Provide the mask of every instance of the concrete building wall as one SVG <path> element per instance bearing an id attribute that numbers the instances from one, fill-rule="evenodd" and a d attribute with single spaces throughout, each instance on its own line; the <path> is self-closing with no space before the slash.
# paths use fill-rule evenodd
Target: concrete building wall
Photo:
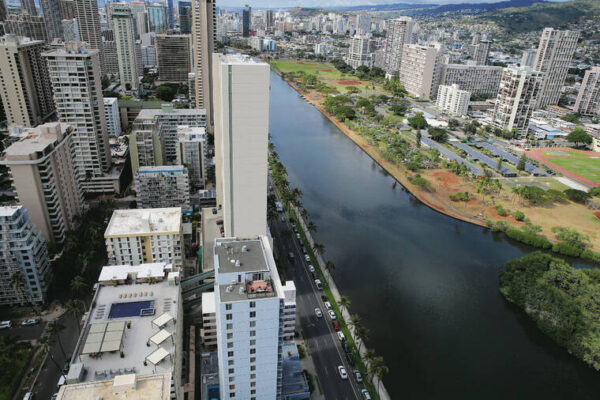
<path id="1" fill-rule="evenodd" d="M 192 67 L 192 58 L 191 35 L 157 35 L 155 39 L 156 47 L 156 58 L 158 70 L 158 78 L 160 82 L 187 83 L 188 76 Z"/>
<path id="2" fill-rule="evenodd" d="M 213 82 L 212 75 L 212 58 L 215 45 L 216 35 L 216 4 L 215 0 L 199 0 L 193 2 L 192 25 L 192 38 L 194 53 L 193 58 L 195 78 L 196 100 L 196 108 L 205 109 L 207 114 L 207 123 L 208 131 L 212 133 L 213 129 L 212 92 L 212 86 Z"/>

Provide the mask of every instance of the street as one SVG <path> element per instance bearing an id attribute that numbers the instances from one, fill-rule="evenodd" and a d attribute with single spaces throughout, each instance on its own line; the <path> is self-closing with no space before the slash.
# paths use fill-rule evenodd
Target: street
<path id="1" fill-rule="evenodd" d="M 300 322 L 300 329 L 308 344 L 318 375 L 320 385 L 324 394 L 327 399 L 357 399 L 362 398 L 359 388 L 352 373 L 353 369 L 347 362 L 346 357 L 321 298 L 322 292 L 318 291 L 308 269 L 308 264 L 305 260 L 301 245 L 294 235 L 288 239 L 281 233 L 286 230 L 293 231 L 286 217 L 283 223 L 279 216 L 275 221 L 271 221 L 270 226 L 274 238 L 274 242 L 280 256 L 280 262 L 285 263 L 287 267 L 288 279 L 293 279 L 296 287 L 297 318 Z M 349 376 L 347 380 L 342 380 L 338 371 L 339 365 L 344 365 Z M 292 251 L 296 260 L 290 263 L 286 255 Z M 323 318 L 318 318 L 315 313 L 315 308 L 319 308 L 323 313 Z"/>

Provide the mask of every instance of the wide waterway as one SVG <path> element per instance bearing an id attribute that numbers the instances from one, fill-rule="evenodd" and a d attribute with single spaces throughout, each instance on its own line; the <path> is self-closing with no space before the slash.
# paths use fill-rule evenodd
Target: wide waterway
<path id="1" fill-rule="evenodd" d="M 288 172 L 290 182 L 303 191 L 303 204 L 318 227 L 315 240 L 325 245 L 325 258 L 333 261 L 336 266 L 334 276 L 340 291 L 351 300 L 351 313 L 358 313 L 370 331 L 369 346 L 383 356 L 390 371 L 383 381 L 392 398 L 531 399 L 597 399 L 600 392 L 600 375 L 569 354 L 540 332 L 527 316 L 505 301 L 498 291 L 498 271 L 507 260 L 519 257 L 533 250 L 511 242 L 482 228 L 458 221 L 429 209 L 407 192 L 389 176 L 365 153 L 275 73 L 271 71 L 270 132 L 277 151 Z"/>

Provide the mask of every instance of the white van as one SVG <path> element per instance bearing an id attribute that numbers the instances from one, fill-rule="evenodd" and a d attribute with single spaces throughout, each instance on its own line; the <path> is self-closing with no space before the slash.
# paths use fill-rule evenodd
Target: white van
<path id="1" fill-rule="evenodd" d="M 318 279 L 317 279 L 314 281 L 316 286 L 318 290 L 323 290 L 323 287 L 321 281 Z"/>
<path id="2" fill-rule="evenodd" d="M 9 321 L 1 321 L 0 324 L 0 329 L 7 329 L 12 327 L 12 325 L 11 321 L 7 320 Z"/>

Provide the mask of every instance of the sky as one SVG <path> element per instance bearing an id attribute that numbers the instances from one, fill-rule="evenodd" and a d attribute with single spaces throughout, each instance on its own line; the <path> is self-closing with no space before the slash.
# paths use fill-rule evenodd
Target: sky
<path id="1" fill-rule="evenodd" d="M 266 7 L 270 8 L 287 7 L 324 7 L 347 6 L 369 5 L 382 4 L 406 3 L 441 4 L 468 3 L 491 3 L 503 0 L 218 0 L 217 5 L 223 7 L 242 7 L 246 4 L 250 4 L 253 7 L 263 8 Z"/>

